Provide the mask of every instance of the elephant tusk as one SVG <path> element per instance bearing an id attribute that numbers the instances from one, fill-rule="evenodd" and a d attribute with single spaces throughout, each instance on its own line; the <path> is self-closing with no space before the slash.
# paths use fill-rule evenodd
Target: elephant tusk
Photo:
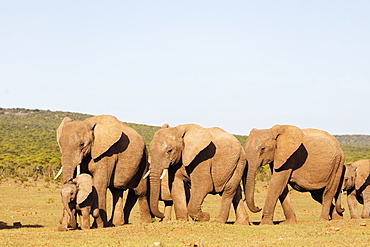
<path id="1" fill-rule="evenodd" d="M 63 169 L 63 167 L 61 167 L 57 174 L 54 178 L 54 180 L 58 178 L 61 174 Z"/>
<path id="2" fill-rule="evenodd" d="M 166 174 L 167 170 L 168 169 L 164 169 L 160 177 L 160 179 L 163 179 Z"/>
<path id="3" fill-rule="evenodd" d="M 81 174 L 80 171 L 80 165 L 77 166 L 76 177 L 80 175 Z"/>
<path id="4" fill-rule="evenodd" d="M 145 179 L 149 176 L 150 172 L 150 170 L 148 170 L 148 171 L 143 177 L 143 179 Z"/>

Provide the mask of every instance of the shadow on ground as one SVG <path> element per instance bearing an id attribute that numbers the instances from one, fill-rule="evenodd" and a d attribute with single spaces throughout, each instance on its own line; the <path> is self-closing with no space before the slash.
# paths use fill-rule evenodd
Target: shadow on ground
<path id="1" fill-rule="evenodd" d="M 0 221 L 0 230 L 3 229 L 9 229 L 26 228 L 41 228 L 45 226 L 39 225 L 22 225 L 21 222 L 15 222 L 11 225 L 9 225 L 5 222 Z"/>

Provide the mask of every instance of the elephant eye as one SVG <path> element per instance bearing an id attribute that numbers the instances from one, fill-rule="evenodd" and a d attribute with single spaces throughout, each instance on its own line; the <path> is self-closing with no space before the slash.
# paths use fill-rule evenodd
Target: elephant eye
<path id="1" fill-rule="evenodd" d="M 166 151 L 168 152 L 166 153 L 171 154 L 173 150 L 173 149 L 170 149 Z"/>
<path id="2" fill-rule="evenodd" d="M 81 142 L 80 145 L 80 147 L 83 147 L 84 146 L 84 142 Z"/>

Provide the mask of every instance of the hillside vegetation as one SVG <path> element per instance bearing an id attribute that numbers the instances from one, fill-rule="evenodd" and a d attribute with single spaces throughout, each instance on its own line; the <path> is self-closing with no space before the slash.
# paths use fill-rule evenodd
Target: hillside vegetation
<path id="1" fill-rule="evenodd" d="M 27 180 L 28 176 L 35 179 L 42 177 L 48 178 L 53 177 L 61 165 L 61 156 L 56 139 L 56 130 L 64 117 L 69 117 L 74 120 L 82 120 L 92 116 L 92 115 L 76 113 L 56 111 L 33 110 L 16 108 L 17 109 L 8 109 L 0 108 L 0 177 L 16 177 Z M 349 162 L 365 158 L 370 158 L 370 136 L 362 135 L 342 135 L 337 138 L 341 142 L 346 158 L 346 162 Z M 131 123 L 126 123 L 131 127 L 137 131 L 145 140 L 147 146 L 148 146 L 154 134 L 160 127 L 156 126 L 150 126 Z M 247 136 L 236 135 L 236 137 L 244 146 Z"/>

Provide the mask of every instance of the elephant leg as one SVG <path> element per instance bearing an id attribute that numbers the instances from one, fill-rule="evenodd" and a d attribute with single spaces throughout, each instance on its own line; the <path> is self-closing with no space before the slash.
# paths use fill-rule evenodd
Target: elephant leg
<path id="1" fill-rule="evenodd" d="M 333 204 L 333 200 L 337 191 L 337 188 L 334 187 L 329 189 L 327 188 L 325 188 L 322 196 L 322 208 L 320 218 L 320 220 L 326 220 L 333 219 L 332 216 L 336 210 L 334 205 Z"/>
<path id="2" fill-rule="evenodd" d="M 239 225 L 249 225 L 249 217 L 245 208 L 244 201 L 243 203 L 242 197 L 241 186 L 239 185 L 236 192 L 232 202 L 233 202 L 233 206 L 235 211 L 236 219 L 236 220 L 234 224 Z"/>
<path id="3" fill-rule="evenodd" d="M 326 204 L 324 209 L 324 192 L 318 192 L 312 193 L 311 191 L 311 196 L 313 199 L 321 204 L 322 204 L 322 209 L 320 217 L 320 220 L 329 220 L 329 216 L 333 217 L 337 219 L 340 219 L 340 217 L 336 212 L 336 211 L 335 207 L 331 201 L 329 204 L 329 210 L 326 208 L 328 207 Z M 327 217 L 324 217 L 325 216 Z"/>
<path id="4" fill-rule="evenodd" d="M 218 217 L 213 221 L 215 222 L 222 223 L 226 223 L 227 219 L 228 219 L 231 205 L 232 204 L 235 193 L 232 193 L 232 191 L 224 191 L 222 194 L 221 205 Z"/>
<path id="5" fill-rule="evenodd" d="M 71 208 L 72 216 L 73 218 L 74 216 L 74 220 L 72 220 L 68 215 L 68 223 L 72 229 L 77 229 L 78 226 L 77 221 L 77 210 L 75 208 Z"/>
<path id="6" fill-rule="evenodd" d="M 139 205 L 140 218 L 140 222 L 143 223 L 150 223 L 152 222 L 152 218 L 150 209 L 149 204 L 146 193 L 142 193 L 142 191 L 136 189 L 136 188 L 133 190 L 133 194 L 129 199 L 128 197 L 126 201 L 125 210 L 125 221 L 127 220 L 128 222 L 128 216 L 126 217 L 129 213 L 127 214 L 129 206 L 127 206 L 128 207 L 126 210 L 127 203 L 132 204 L 130 211 L 136 202 L 137 200 Z M 130 200 L 128 199 L 132 200 L 129 203 L 127 200 Z M 129 195 L 130 193 L 131 189 L 129 192 Z"/>
<path id="7" fill-rule="evenodd" d="M 109 220 L 110 225 L 117 226 L 123 225 L 125 223 L 124 221 L 123 202 L 123 190 L 119 189 L 110 188 L 110 190 L 112 194 L 113 203 L 112 206 L 112 215 L 110 221 Z"/>
<path id="8" fill-rule="evenodd" d="M 171 197 L 172 197 L 175 210 L 176 219 L 179 220 L 188 220 L 187 203 L 186 193 L 183 180 L 177 177 L 175 177 L 172 186 Z"/>
<path id="9" fill-rule="evenodd" d="M 273 218 L 274 212 L 278 198 L 281 196 L 285 189 L 289 180 L 292 171 L 293 170 L 289 169 L 287 170 L 283 170 L 278 172 L 274 172 L 271 177 L 271 178 L 264 207 L 262 216 L 261 225 L 273 225 Z"/>
<path id="10" fill-rule="evenodd" d="M 58 231 L 64 231 L 68 230 L 68 228 L 70 220 L 69 216 L 66 210 L 64 209 L 63 208 L 63 213 L 62 217 L 60 221 L 60 226 L 58 227 Z"/>
<path id="11" fill-rule="evenodd" d="M 366 218 L 370 218 L 370 186 L 367 186 L 363 191 L 362 193 L 363 197 L 363 210 L 361 216 L 361 218 L 365 219 Z"/>
<path id="12" fill-rule="evenodd" d="M 80 217 L 81 229 L 84 230 L 90 229 L 90 214 L 91 208 L 90 206 L 86 206 L 86 207 L 81 208 L 81 215 Z"/>
<path id="13" fill-rule="evenodd" d="M 279 195 L 279 200 L 282 206 L 286 220 L 285 223 L 292 224 L 297 223 L 296 215 L 293 209 L 290 196 L 289 193 L 288 186 L 286 186 L 284 190 L 280 196 Z"/>
<path id="14" fill-rule="evenodd" d="M 104 224 L 100 216 L 99 212 L 99 208 L 96 207 L 92 212 L 92 217 L 93 215 L 94 221 L 93 226 L 97 228 L 103 228 L 104 226 Z"/>
<path id="15" fill-rule="evenodd" d="M 358 204 L 356 196 L 356 191 L 354 190 L 350 191 L 347 191 L 347 202 L 350 214 L 350 218 L 352 219 L 356 219 L 358 218 L 358 214 L 357 205 Z"/>
<path id="16" fill-rule="evenodd" d="M 165 207 L 164 212 L 164 216 L 165 216 L 162 221 L 164 222 L 168 222 L 171 221 L 171 217 L 172 211 L 173 201 L 166 201 L 168 200 L 164 201 Z"/>
<path id="17" fill-rule="evenodd" d="M 126 199 L 125 205 L 123 209 L 123 220 L 124 224 L 128 224 L 129 222 L 129 217 L 132 210 L 137 200 L 137 196 L 136 196 L 134 191 L 131 189 L 129 189 L 128 192 Z"/>
<path id="18" fill-rule="evenodd" d="M 190 200 L 188 204 L 188 213 L 191 218 L 196 221 L 209 221 L 210 219 L 210 215 L 208 212 L 204 212 L 201 210 L 201 206 L 204 200 L 208 193 L 208 191 L 203 187 L 194 183 L 192 183 L 191 193 Z M 231 204 L 231 200 L 229 204 L 229 210 L 230 208 Z M 174 200 L 175 206 L 176 208 L 176 203 Z"/>
<path id="19" fill-rule="evenodd" d="M 100 181 L 100 176 L 96 175 L 93 175 L 96 177 L 93 177 L 94 181 L 94 186 L 96 189 L 98 196 L 99 213 L 101 218 L 103 222 L 105 227 L 109 226 L 107 218 L 106 206 L 106 202 L 107 186 L 106 182 L 102 181 Z"/>

